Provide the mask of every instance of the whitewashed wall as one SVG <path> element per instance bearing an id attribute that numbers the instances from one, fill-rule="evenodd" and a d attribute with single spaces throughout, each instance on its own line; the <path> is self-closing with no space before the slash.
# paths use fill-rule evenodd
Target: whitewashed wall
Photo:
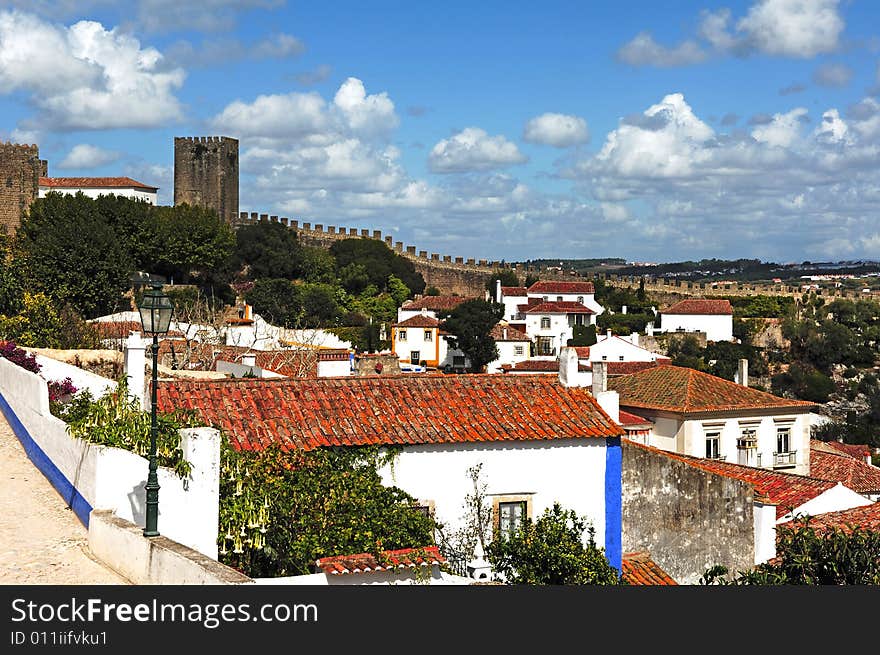
<path id="1" fill-rule="evenodd" d="M 648 362 L 655 361 L 662 356 L 644 349 L 621 337 L 606 334 L 597 336 L 597 343 L 590 346 L 589 361 L 626 362 Z"/>
<path id="2" fill-rule="evenodd" d="M 755 501 L 753 515 L 755 542 L 755 565 L 768 561 L 776 556 L 776 534 L 775 530 L 776 520 L 776 505 Z"/>
<path id="3" fill-rule="evenodd" d="M 87 197 L 95 199 L 103 195 L 114 195 L 118 197 L 124 197 L 139 200 L 144 200 L 153 205 L 157 205 L 157 192 L 134 188 L 121 188 L 67 187 L 62 188 L 56 187 L 40 187 L 38 193 L 38 198 L 44 198 L 49 192 L 55 192 L 65 195 L 76 195 L 76 193 L 81 192 Z"/>
<path id="4" fill-rule="evenodd" d="M 115 390 L 117 386 L 116 382 L 67 363 L 59 361 L 43 355 L 35 354 L 36 360 L 41 367 L 40 374 L 45 380 L 60 382 L 69 377 L 78 391 L 89 390 L 93 398 L 97 399 L 102 396 L 105 392 Z"/>
<path id="5" fill-rule="evenodd" d="M 318 377 L 331 377 L 348 376 L 352 374 L 350 360 L 342 360 L 318 361 L 317 366 L 317 373 Z"/>
<path id="6" fill-rule="evenodd" d="M 487 373 L 497 373 L 501 371 L 501 364 L 515 364 L 519 362 L 528 360 L 530 357 L 530 342 L 496 341 L 496 345 L 499 353 L 499 357 L 488 365 Z M 516 347 L 520 347 L 522 351 L 519 355 L 516 352 Z"/>
<path id="7" fill-rule="evenodd" d="M 566 508 L 588 517 L 595 529 L 597 546 L 604 546 L 605 532 L 605 483 L 606 449 L 604 437 L 545 441 L 418 445 L 405 447 L 391 466 L 387 466 L 380 471 L 384 484 L 397 486 L 421 501 L 433 500 L 436 518 L 453 529 L 460 524 L 465 496 L 474 491 L 466 470 L 482 462 L 482 479 L 488 484 L 487 495 L 513 495 L 532 494 L 532 517 L 536 518 L 556 501 Z"/>
<path id="8" fill-rule="evenodd" d="M 660 332 L 675 332 L 682 328 L 685 332 L 705 332 L 708 341 L 733 341 L 732 326 L 733 322 L 732 315 L 675 315 L 661 314 Z"/>
<path id="9" fill-rule="evenodd" d="M 71 437 L 66 430 L 67 424 L 50 413 L 46 380 L 0 357 L 0 390 L 3 412 L 31 459 L 86 525 L 92 508 L 112 510 L 121 518 L 143 526 L 145 518 L 145 486 L 148 470 L 148 460 L 126 450 L 99 445 Z M 158 473 L 160 487 L 158 527 L 161 534 L 216 559 L 219 506 L 219 433 L 210 427 L 182 431 L 184 455 L 193 466 L 193 472 L 187 486 L 173 471 L 160 466 Z"/>
<path id="10" fill-rule="evenodd" d="M 552 344 L 555 349 L 555 353 L 550 356 L 542 356 L 537 353 L 534 359 L 553 359 L 558 357 L 561 348 L 567 345 L 568 340 L 573 337 L 573 328 L 568 325 L 567 314 L 526 314 L 526 333 L 534 342 L 539 337 L 548 337 L 552 338 Z M 550 317 L 550 328 L 541 328 L 541 318 Z"/>
<path id="11" fill-rule="evenodd" d="M 503 318 L 508 321 L 516 321 L 519 315 L 518 306 L 528 303 L 528 296 L 502 296 L 502 303 L 504 306 L 504 314 Z"/>
<path id="12" fill-rule="evenodd" d="M 869 505 L 873 501 L 838 482 L 836 486 L 797 507 L 791 512 L 778 519 L 776 523 L 783 523 L 789 521 L 798 516 L 815 515 L 828 512 L 839 511 Z"/>

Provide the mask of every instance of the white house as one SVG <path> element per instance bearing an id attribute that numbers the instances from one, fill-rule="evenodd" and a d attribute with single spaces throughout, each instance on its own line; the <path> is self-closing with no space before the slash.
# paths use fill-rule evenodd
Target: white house
<path id="1" fill-rule="evenodd" d="M 503 318 L 508 321 L 514 321 L 521 320 L 519 309 L 519 305 L 524 305 L 528 303 L 528 289 L 524 287 L 501 286 L 499 279 L 496 286 L 496 301 L 504 305 L 504 313 Z"/>
<path id="2" fill-rule="evenodd" d="M 406 363 L 415 366 L 425 366 L 433 368 L 442 368 L 448 366 L 458 369 L 465 369 L 470 364 L 462 351 L 450 348 L 446 338 L 448 334 L 441 329 L 441 321 L 429 314 L 427 308 L 422 308 L 418 314 L 391 325 L 391 349 L 399 358 L 402 366 Z"/>
<path id="3" fill-rule="evenodd" d="M 486 536 L 487 541 L 493 532 L 515 530 L 526 516 L 537 517 L 556 502 L 586 518 L 595 529 L 595 539 L 614 567 L 621 568 L 621 438 L 625 431 L 616 423 L 612 393 L 597 399 L 587 389 L 566 386 L 555 376 L 460 375 L 381 375 L 329 379 L 161 381 L 158 390 L 160 412 L 176 408 L 195 410 L 203 420 L 222 427 L 234 448 L 262 449 L 276 443 L 283 448 L 309 450 L 324 446 L 380 445 L 395 448 L 394 460 L 380 469 L 384 482 L 404 489 L 452 532 L 464 525 L 463 503 L 474 492 L 473 471 L 486 486 L 484 501 L 492 511 Z"/>
<path id="4" fill-rule="evenodd" d="M 131 198 L 137 200 L 143 200 L 152 205 L 156 205 L 158 187 L 150 186 L 127 177 L 39 177 L 38 197 L 42 198 L 52 191 L 67 195 L 74 195 L 79 192 L 91 198 L 96 198 L 102 195 L 113 195 Z"/>
<path id="5" fill-rule="evenodd" d="M 665 450 L 687 455 L 770 469 L 783 469 L 806 475 L 810 469 L 810 412 L 817 406 L 813 403 L 783 398 L 688 368 L 661 364 L 632 374 L 608 378 L 608 387 L 619 392 L 621 409 L 652 421 L 653 425 L 649 439 L 649 445 Z"/>
<path id="6" fill-rule="evenodd" d="M 660 332 L 705 332 L 707 341 L 733 341 L 733 313 L 731 303 L 727 300 L 687 299 L 675 304 L 661 312 Z"/>
<path id="7" fill-rule="evenodd" d="M 545 302 L 575 302 L 584 305 L 592 311 L 591 323 L 595 325 L 595 318 L 605 312 L 604 307 L 595 301 L 595 290 L 593 282 L 583 281 L 537 281 L 527 289 L 527 297 Z"/>
<path id="8" fill-rule="evenodd" d="M 413 317 L 422 315 L 426 312 L 428 316 L 435 318 L 440 318 L 439 314 L 442 312 L 450 311 L 463 302 L 472 299 L 467 297 L 459 296 L 424 296 L 405 302 L 398 308 L 397 321 L 401 322 Z"/>
<path id="9" fill-rule="evenodd" d="M 520 306 L 519 310 L 525 321 L 525 332 L 532 339 L 535 346 L 534 357 L 539 358 L 556 358 L 561 350 L 573 336 L 574 325 L 589 325 L 595 321 L 595 312 L 579 302 L 563 301 L 543 302 L 530 299 L 530 304 Z"/>
<path id="10" fill-rule="evenodd" d="M 506 321 L 502 320 L 493 328 L 490 334 L 495 341 L 499 356 L 487 366 L 487 373 L 497 373 L 502 371 L 502 366 L 507 365 L 513 366 L 530 358 L 531 340 L 527 334 L 510 326 Z"/>
<path id="11" fill-rule="evenodd" d="M 639 333 L 633 333 L 627 337 L 613 335 L 610 330 L 603 334 L 597 335 L 597 343 L 587 347 L 578 347 L 578 355 L 583 363 L 590 363 L 594 361 L 613 362 L 645 362 L 672 363 L 669 358 L 639 346 Z"/>

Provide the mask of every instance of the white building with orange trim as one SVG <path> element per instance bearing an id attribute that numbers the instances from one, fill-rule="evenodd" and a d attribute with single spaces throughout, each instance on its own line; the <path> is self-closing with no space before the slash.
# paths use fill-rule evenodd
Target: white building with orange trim
<path id="1" fill-rule="evenodd" d="M 706 334 L 707 341 L 733 341 L 733 312 L 731 304 L 728 300 L 686 299 L 675 304 L 661 312 L 661 323 L 659 332 L 702 332 Z"/>
<path id="2" fill-rule="evenodd" d="M 147 185 L 128 177 L 39 177 L 38 197 L 42 198 L 52 191 L 66 195 L 74 195 L 80 192 L 91 198 L 96 198 L 102 195 L 114 195 L 144 201 L 152 205 L 157 205 L 157 197 L 158 187 Z"/>
<path id="3" fill-rule="evenodd" d="M 448 334 L 441 329 L 441 320 L 429 315 L 427 309 L 423 308 L 419 314 L 393 324 L 391 328 L 391 349 L 399 358 L 402 369 L 408 364 L 412 366 L 424 366 L 434 368 L 443 368 L 447 366 L 462 370 L 469 366 L 469 362 L 462 351 L 450 348 L 446 338 Z"/>

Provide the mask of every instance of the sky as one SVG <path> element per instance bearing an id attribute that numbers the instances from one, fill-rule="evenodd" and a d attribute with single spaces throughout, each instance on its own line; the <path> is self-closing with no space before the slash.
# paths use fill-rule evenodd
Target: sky
<path id="1" fill-rule="evenodd" d="M 173 137 L 224 135 L 240 140 L 240 210 L 286 216 L 305 222 L 378 230 L 422 251 L 492 260 L 615 257 L 641 262 L 749 258 L 781 262 L 880 258 L 880 4 L 873 0 L 755 0 L 739 2 L 599 2 L 591 1 L 299 2 L 295 0 L 0 0 L 0 140 L 37 144 L 52 176 L 128 176 L 159 188 L 159 204 L 173 203 Z"/>

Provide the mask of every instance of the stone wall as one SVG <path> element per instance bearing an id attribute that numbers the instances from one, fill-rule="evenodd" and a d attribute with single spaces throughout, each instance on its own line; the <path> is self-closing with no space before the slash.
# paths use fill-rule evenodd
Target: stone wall
<path id="1" fill-rule="evenodd" d="M 174 137 L 174 205 L 187 204 L 215 209 L 219 215 L 232 225 L 237 221 L 239 214 L 239 141 L 233 138 L 208 136 L 210 137 Z"/>
<path id="2" fill-rule="evenodd" d="M 23 215 L 38 196 L 39 186 L 39 178 L 43 172 L 44 162 L 39 159 L 38 145 L 0 143 L 0 232 L 14 234 L 20 224 Z"/>
<path id="3" fill-rule="evenodd" d="M 681 584 L 696 584 L 706 569 L 716 564 L 726 565 L 731 573 L 752 568 L 754 564 L 755 542 L 753 519 L 753 488 L 745 482 L 707 472 L 624 440 L 622 447 L 622 552 L 649 551 L 653 560 Z"/>

